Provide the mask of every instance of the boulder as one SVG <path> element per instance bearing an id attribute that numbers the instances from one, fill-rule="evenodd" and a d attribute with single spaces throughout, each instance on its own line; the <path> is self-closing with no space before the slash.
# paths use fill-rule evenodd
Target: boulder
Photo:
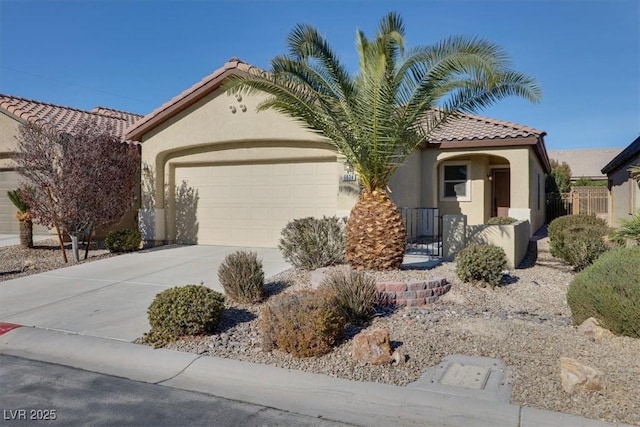
<path id="1" fill-rule="evenodd" d="M 612 337 L 614 333 L 600 326 L 600 322 L 594 317 L 590 317 L 577 327 L 579 331 L 586 336 L 593 338 L 595 340 L 599 340 L 605 338 Z"/>
<path id="2" fill-rule="evenodd" d="M 377 329 L 370 331 L 362 331 L 353 338 L 352 345 L 352 357 L 357 361 L 362 363 L 379 364 L 388 364 L 392 361 L 389 333 L 388 329 Z"/>
<path id="3" fill-rule="evenodd" d="M 596 369 L 582 364 L 574 359 L 565 357 L 560 357 L 560 372 L 563 390 L 570 394 L 576 392 L 601 390 L 602 386 L 601 381 L 602 373 Z"/>

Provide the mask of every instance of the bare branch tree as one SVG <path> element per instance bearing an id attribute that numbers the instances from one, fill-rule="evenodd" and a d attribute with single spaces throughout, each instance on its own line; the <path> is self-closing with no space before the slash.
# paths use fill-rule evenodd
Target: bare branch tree
<path id="1" fill-rule="evenodd" d="M 135 186 L 139 176 L 140 157 L 137 147 L 121 142 L 110 125 L 99 124 L 94 120 L 83 120 L 69 133 L 61 133 L 49 124 L 25 124 L 21 126 L 18 141 L 19 154 L 16 160 L 21 172 L 28 180 L 29 190 L 25 190 L 25 197 L 34 214 L 36 222 L 48 227 L 60 227 L 68 233 L 72 240 L 74 262 L 78 260 L 78 237 L 86 231 L 109 227 L 117 223 L 133 206 Z"/>

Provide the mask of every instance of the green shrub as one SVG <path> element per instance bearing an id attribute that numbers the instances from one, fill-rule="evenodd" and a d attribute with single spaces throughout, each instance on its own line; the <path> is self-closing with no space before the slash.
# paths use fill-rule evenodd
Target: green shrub
<path id="1" fill-rule="evenodd" d="M 456 274 L 462 281 L 476 283 L 483 286 L 487 285 L 493 288 L 501 283 L 502 279 L 502 273 L 506 268 L 507 264 L 505 251 L 500 247 L 490 245 L 472 244 L 460 251 L 456 258 Z"/>
<path id="2" fill-rule="evenodd" d="M 320 219 L 311 217 L 292 220 L 282 231 L 282 236 L 279 243 L 279 247 L 285 259 L 295 267 L 309 270 L 344 263 L 345 259 L 345 245 L 344 228 L 340 219 L 334 216 Z"/>
<path id="3" fill-rule="evenodd" d="M 186 285 L 165 290 L 157 295 L 148 310 L 148 317 L 151 327 L 151 331 L 145 335 L 144 340 L 158 347 L 177 339 L 181 336 L 212 333 L 219 323 L 224 309 L 224 295 L 202 285 Z"/>
<path id="4" fill-rule="evenodd" d="M 251 304 L 261 302 L 264 296 L 264 274 L 261 261 L 258 258 L 256 252 L 237 251 L 226 256 L 218 271 L 218 278 L 224 289 L 226 295 L 238 303 L 246 303 Z"/>
<path id="5" fill-rule="evenodd" d="M 550 250 L 551 254 L 555 257 L 563 259 L 566 257 L 565 242 L 565 237 L 569 229 L 576 227 L 592 226 L 603 236 L 608 235 L 609 229 L 604 220 L 593 215 L 582 215 L 570 215 L 558 217 L 549 224 L 548 231 Z"/>
<path id="6" fill-rule="evenodd" d="M 353 324 L 359 325 L 367 322 L 375 311 L 375 306 L 377 298 L 377 290 L 375 284 L 375 279 L 363 272 L 356 271 L 347 267 L 331 272 L 324 280 L 321 285 L 321 289 L 327 289 L 333 293 L 336 299 L 337 308 L 340 314 L 346 319 Z"/>
<path id="7" fill-rule="evenodd" d="M 603 255 L 591 265 L 575 276 L 568 289 L 567 300 L 572 312 L 572 319 L 575 324 L 579 324 L 591 316 L 597 318 L 603 327 L 617 334 L 640 338 L 640 246 L 614 249 Z"/>
<path id="8" fill-rule="evenodd" d="M 640 244 L 640 209 L 634 213 L 634 215 L 629 219 L 620 221 L 622 222 L 618 229 L 612 232 L 609 237 L 613 241 L 619 242 L 620 246 L 626 244 L 626 241 L 629 240 L 633 241 L 637 244 Z"/>
<path id="9" fill-rule="evenodd" d="M 339 313 L 336 305 L 335 298 L 330 292 L 319 290 L 303 290 L 299 291 L 281 294 L 275 297 L 261 309 L 260 324 L 263 350 L 268 352 L 276 348 L 297 357 L 307 357 L 320 355 L 328 353 L 332 346 L 344 335 L 345 320 Z"/>
<path id="10" fill-rule="evenodd" d="M 510 217 L 492 217 L 487 221 L 487 225 L 510 225 L 515 223 L 518 221 L 516 218 Z"/>
<path id="11" fill-rule="evenodd" d="M 105 239 L 105 243 L 110 252 L 131 252 L 140 249 L 140 246 L 142 239 L 140 231 L 136 229 L 130 229 L 128 230 L 124 230 L 112 231 L 108 233 Z"/>
<path id="12" fill-rule="evenodd" d="M 561 258 L 567 262 L 579 271 L 590 265 L 601 255 L 608 250 L 604 241 L 601 226 L 586 225 L 584 226 L 572 226 L 565 230 L 564 237 L 563 248 Z"/>

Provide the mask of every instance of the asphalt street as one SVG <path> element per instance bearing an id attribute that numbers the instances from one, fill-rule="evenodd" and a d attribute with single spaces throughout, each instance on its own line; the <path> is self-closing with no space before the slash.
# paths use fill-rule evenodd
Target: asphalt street
<path id="1" fill-rule="evenodd" d="M 327 427 L 347 426 L 345 424 L 202 394 L 100 374 L 53 364 L 44 363 L 0 354 L 0 425 L 11 426 L 51 425 L 68 426 L 208 426 L 223 427 L 242 426 L 270 427 L 274 426 Z"/>

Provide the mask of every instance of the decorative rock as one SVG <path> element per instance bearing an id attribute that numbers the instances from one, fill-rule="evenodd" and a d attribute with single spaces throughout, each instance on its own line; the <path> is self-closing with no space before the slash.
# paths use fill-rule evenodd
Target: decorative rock
<path id="1" fill-rule="evenodd" d="M 406 361 L 406 356 L 404 352 L 400 347 L 393 352 L 392 357 L 391 355 L 393 365 L 397 366 L 401 366 L 405 365 Z"/>
<path id="2" fill-rule="evenodd" d="M 560 372 L 563 390 L 568 393 L 571 394 L 577 391 L 596 391 L 602 389 L 601 380 L 602 373 L 594 368 L 584 365 L 571 358 L 561 357 L 560 360 Z"/>
<path id="3" fill-rule="evenodd" d="M 316 269 L 311 272 L 310 279 L 310 287 L 313 289 L 317 289 L 327 276 L 327 272 L 328 268 L 326 267 L 322 267 Z"/>
<path id="4" fill-rule="evenodd" d="M 600 326 L 600 322 L 594 317 L 589 317 L 591 318 L 586 319 L 583 323 L 578 326 L 578 331 L 579 331 L 586 336 L 593 338 L 595 340 L 606 338 L 613 336 L 612 332 Z"/>
<path id="5" fill-rule="evenodd" d="M 352 355 L 355 360 L 359 362 L 374 364 L 388 364 L 391 360 L 391 351 L 389 333 L 388 329 L 377 329 L 370 331 L 363 331 L 359 333 L 353 338 L 352 349 Z"/>

